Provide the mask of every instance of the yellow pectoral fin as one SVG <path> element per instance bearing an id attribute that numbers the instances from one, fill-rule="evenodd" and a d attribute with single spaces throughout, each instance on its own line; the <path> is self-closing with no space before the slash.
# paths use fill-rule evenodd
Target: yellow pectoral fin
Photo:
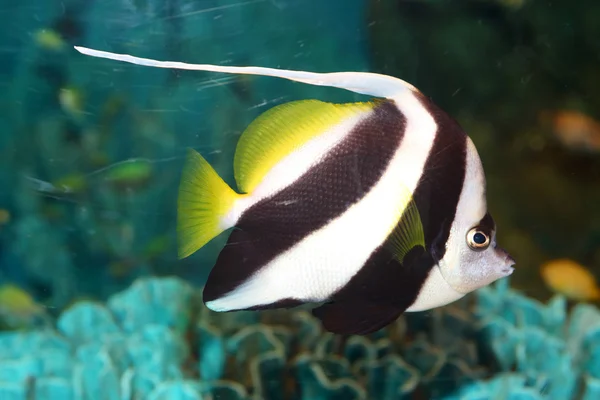
<path id="1" fill-rule="evenodd" d="M 199 153 L 190 149 L 188 153 L 179 188 L 177 222 L 178 244 L 178 258 L 184 258 L 190 255 L 228 228 L 222 224 L 222 219 L 231 209 L 235 201 L 240 195 L 230 188 L 210 165 Z"/>
<path id="2" fill-rule="evenodd" d="M 331 128 L 341 123 L 347 118 L 371 111 L 376 103 L 372 102 L 364 102 L 340 104 L 329 103 L 316 100 L 300 100 L 279 105 L 265 112 L 255 119 L 242 134 L 237 145 L 234 161 L 234 172 L 239 191 L 246 193 L 252 192 L 268 172 L 272 168 L 285 157 L 309 141 L 325 133 Z"/>
<path id="3" fill-rule="evenodd" d="M 415 247 L 420 246 L 425 248 L 425 243 L 423 227 L 418 208 L 408 189 L 405 195 L 410 199 L 408 202 L 396 227 L 389 237 L 386 244 L 388 249 L 392 252 L 395 258 L 402 263 L 407 253 Z"/>

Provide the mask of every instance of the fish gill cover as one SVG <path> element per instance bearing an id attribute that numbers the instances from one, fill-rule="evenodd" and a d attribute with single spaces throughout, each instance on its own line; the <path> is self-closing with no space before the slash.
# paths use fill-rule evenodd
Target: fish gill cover
<path id="1" fill-rule="evenodd" d="M 317 71 L 368 70 L 396 75 L 416 85 L 459 120 L 476 142 L 488 175 L 488 199 L 507 246 L 521 267 L 510 284 L 546 301 L 551 293 L 543 286 L 538 268 L 545 260 L 570 256 L 589 266 L 597 277 L 600 264 L 599 114 L 597 2 L 461 1 L 457 2 L 372 0 L 130 1 L 126 0 L 42 2 L 24 0 L 0 10 L 0 81 L 3 91 L 0 119 L 0 267 L 2 328 L 0 351 L 0 399 L 128 399 L 267 398 L 339 398 L 392 399 L 413 398 L 486 399 L 493 398 L 595 399 L 600 396 L 599 313 L 595 305 L 578 305 L 570 311 L 559 296 L 545 304 L 500 285 L 479 291 L 464 302 L 428 313 L 406 315 L 385 331 L 368 338 L 351 337 L 344 343 L 323 332 L 306 311 L 214 315 L 195 302 L 219 243 L 185 262 L 176 262 L 174 234 L 176 188 L 186 147 L 195 147 L 227 175 L 237 136 L 258 114 L 281 102 L 304 98 L 347 101 L 363 99 L 334 89 L 303 86 L 276 80 L 145 69 L 88 59 L 72 51 L 73 44 L 166 59 L 210 62 L 229 65 L 267 65 Z M 148 278 L 154 275 L 175 275 L 181 278 Z"/>

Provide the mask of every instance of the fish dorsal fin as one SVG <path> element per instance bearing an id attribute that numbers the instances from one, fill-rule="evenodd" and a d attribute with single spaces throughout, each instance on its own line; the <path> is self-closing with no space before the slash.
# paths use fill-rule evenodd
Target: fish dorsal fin
<path id="1" fill-rule="evenodd" d="M 376 104 L 372 102 L 364 102 L 337 104 L 313 100 L 301 100 L 282 104 L 272 108 L 262 114 L 253 121 L 242 134 L 237 145 L 234 160 L 234 173 L 238 188 L 241 192 L 248 193 L 252 192 L 265 176 L 277 163 L 309 141 L 325 133 L 345 120 L 358 114 L 371 111 Z"/>
<path id="2" fill-rule="evenodd" d="M 423 227 L 418 208 L 412 196 L 409 201 L 396 228 L 392 232 L 388 238 L 386 246 L 393 254 L 395 259 L 402 263 L 406 255 L 409 251 L 418 246 L 425 248 L 425 243 Z"/>
<path id="3" fill-rule="evenodd" d="M 289 70 L 251 66 L 246 67 L 222 66 L 207 64 L 194 64 L 170 61 L 161 61 L 124 54 L 120 54 L 75 46 L 76 51 L 90 56 L 120 61 L 140 65 L 158 68 L 221 72 L 226 73 L 255 75 L 276 77 L 312 85 L 334 87 L 339 88 L 366 95 L 391 99 L 399 99 L 406 95 L 411 95 L 418 90 L 410 84 L 400 79 L 387 75 L 365 72 L 344 72 L 318 73 L 306 71 Z"/>

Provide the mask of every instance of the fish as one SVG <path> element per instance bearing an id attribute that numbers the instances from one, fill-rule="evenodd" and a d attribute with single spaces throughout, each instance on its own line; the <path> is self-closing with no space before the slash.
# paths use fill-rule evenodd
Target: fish
<path id="1" fill-rule="evenodd" d="M 573 151 L 588 153 L 597 153 L 600 149 L 600 122 L 588 115 L 575 110 L 561 110 L 553 112 L 547 111 L 540 113 L 540 119 L 543 124 L 550 126 L 553 134 L 560 144 L 566 148 Z"/>
<path id="2" fill-rule="evenodd" d="M 35 318 L 40 317 L 44 320 L 47 319 L 44 308 L 39 304 L 35 300 L 29 293 L 17 285 L 10 283 L 5 283 L 0 286 L 0 318 L 1 322 L 12 328 L 24 327 L 29 325 L 33 322 Z"/>
<path id="3" fill-rule="evenodd" d="M 58 92 L 58 99 L 61 106 L 64 112 L 73 117 L 79 118 L 83 114 L 84 97 L 82 93 L 78 88 L 74 87 L 62 87 Z"/>
<path id="4" fill-rule="evenodd" d="M 0 227 L 4 225 L 6 225 L 10 223 L 11 219 L 11 213 L 7 209 L 1 208 L 0 209 Z"/>
<path id="5" fill-rule="evenodd" d="M 41 47 L 47 50 L 57 51 L 63 49 L 65 45 L 65 41 L 64 40 L 59 33 L 54 30 L 50 29 L 41 29 L 36 31 L 34 35 L 35 42 Z"/>
<path id="6" fill-rule="evenodd" d="M 496 224 L 487 209 L 483 166 L 475 146 L 459 124 L 410 83 L 391 76 L 367 72 L 343 72 L 321 73 L 250 66 L 243 67 L 161 61 L 75 46 L 81 54 L 146 66 L 277 77 L 306 84 L 339 88 L 371 97 L 364 102 L 334 103 L 311 99 L 288 102 L 270 108 L 250 123 L 239 139 L 232 163 L 237 191 L 226 183 L 202 155 L 189 148 L 180 181 L 177 212 L 178 258 L 186 258 L 226 231 L 230 233 L 209 274 L 203 290 L 203 303 L 214 312 L 285 309 L 309 304 L 326 331 L 343 335 L 367 335 L 390 325 L 405 312 L 425 311 L 451 303 L 513 272 L 515 260 L 496 243 Z"/>
<path id="7" fill-rule="evenodd" d="M 600 289 L 593 274 L 583 266 L 573 260 L 565 258 L 561 258 L 549 261 L 542 265 L 540 269 L 540 273 L 546 285 L 553 291 L 563 295 L 572 300 L 586 302 L 600 300 Z"/>
<path id="8" fill-rule="evenodd" d="M 9 309 L 21 313 L 28 313 L 37 308 L 36 302 L 31 295 L 19 287 L 13 284 L 4 284 L 0 286 L 0 307 Z"/>

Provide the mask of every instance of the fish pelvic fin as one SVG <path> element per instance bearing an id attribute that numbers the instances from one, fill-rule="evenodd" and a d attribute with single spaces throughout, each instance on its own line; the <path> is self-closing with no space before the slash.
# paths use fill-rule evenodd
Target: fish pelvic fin
<path id="1" fill-rule="evenodd" d="M 178 195 L 177 229 L 178 241 L 178 255 L 180 259 L 191 255 L 221 233 L 230 228 L 231 222 L 227 222 L 224 218 L 232 209 L 236 200 L 243 197 L 231 188 L 196 150 L 189 149 L 182 175 Z"/>
<path id="2" fill-rule="evenodd" d="M 362 299 L 358 301 L 357 299 L 326 303 L 312 310 L 312 315 L 321 320 L 324 328 L 328 331 L 335 334 L 350 335 L 367 335 L 375 332 L 390 324 L 400 316 L 404 310 L 389 304 Z"/>

